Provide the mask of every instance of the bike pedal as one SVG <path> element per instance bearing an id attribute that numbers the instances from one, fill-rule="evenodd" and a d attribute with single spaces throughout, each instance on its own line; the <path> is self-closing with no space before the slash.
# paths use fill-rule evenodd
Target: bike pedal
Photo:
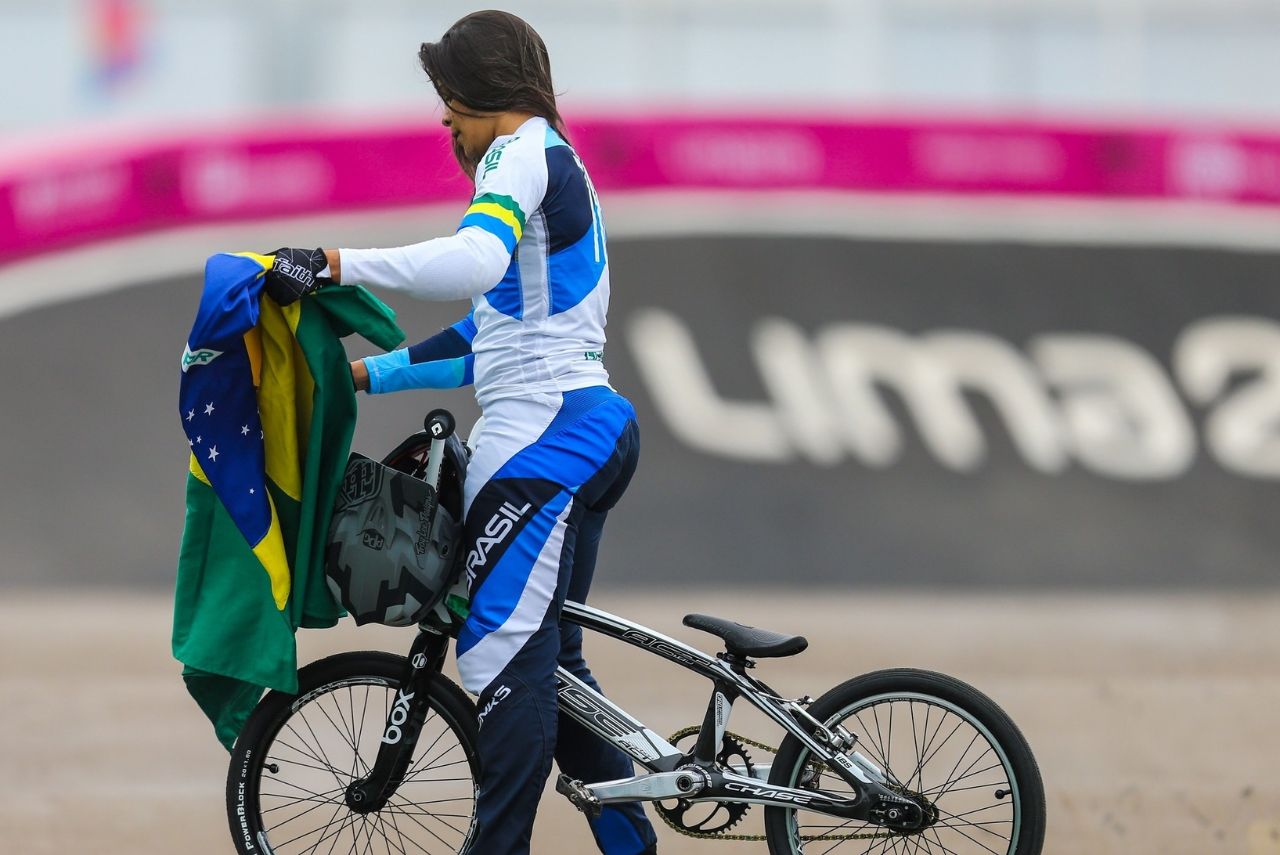
<path id="1" fill-rule="evenodd" d="M 557 778 L 556 791 L 564 796 L 580 811 L 589 817 L 595 818 L 601 814 L 601 805 L 597 797 L 592 794 L 580 781 L 569 778 L 566 774 L 561 773 Z"/>

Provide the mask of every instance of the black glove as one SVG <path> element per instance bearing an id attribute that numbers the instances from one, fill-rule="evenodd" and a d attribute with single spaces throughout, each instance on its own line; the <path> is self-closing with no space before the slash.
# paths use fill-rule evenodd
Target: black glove
<path id="1" fill-rule="evenodd" d="M 317 275 L 327 267 L 326 257 L 321 247 L 313 250 L 291 248 L 281 248 L 272 253 L 275 257 L 273 267 L 265 273 L 264 290 L 279 306 L 287 306 L 315 290 L 322 282 Z"/>

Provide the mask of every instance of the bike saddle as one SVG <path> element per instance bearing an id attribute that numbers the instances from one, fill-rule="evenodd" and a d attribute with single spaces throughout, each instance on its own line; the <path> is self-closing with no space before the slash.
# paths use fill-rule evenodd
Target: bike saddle
<path id="1" fill-rule="evenodd" d="M 773 658 L 795 655 L 807 649 L 807 640 L 802 636 L 787 635 L 744 625 L 728 620 L 700 614 L 688 614 L 683 620 L 684 625 L 716 635 L 725 641 L 728 652 L 732 655 L 762 658 Z"/>

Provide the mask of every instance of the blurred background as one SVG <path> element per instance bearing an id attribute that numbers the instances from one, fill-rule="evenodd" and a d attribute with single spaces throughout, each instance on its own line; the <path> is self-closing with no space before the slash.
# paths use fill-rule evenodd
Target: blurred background
<path id="1" fill-rule="evenodd" d="M 731 598 L 738 618 L 801 633 L 829 652 L 799 695 L 879 665 L 912 664 L 952 671 L 992 692 L 1024 727 L 1046 771 L 1052 852 L 1280 852 L 1280 790 L 1268 764 L 1280 755 L 1273 710 L 1280 699 L 1277 492 L 1280 466 L 1280 6 L 1260 0 L 547 0 L 507 5 L 546 39 L 570 135 L 599 188 L 609 229 L 613 293 L 606 366 L 641 414 L 644 462 L 606 537 L 596 599 L 678 635 L 678 615 Z M 14 700 L 0 716 L 0 737 L 29 753 L 0 752 L 0 770 L 37 781 L 3 817 L 30 831 L 36 851 L 76 851 L 80 826 L 53 830 L 51 819 L 75 811 L 109 840 L 136 835 L 128 851 L 223 851 L 217 751 L 167 655 L 167 613 L 182 522 L 186 454 L 176 410 L 179 356 L 196 307 L 204 257 L 221 250 L 397 245 L 452 232 L 468 198 L 416 52 L 474 6 L 403 0 L 0 0 L 0 484 L 0 683 Z M 85 776 L 30 776 L 51 752 L 72 769 L 85 760 L 47 729 L 45 711 L 64 674 L 78 675 L 85 715 L 122 679 L 150 700 L 114 707 L 122 732 L 146 720 L 184 735 L 164 751 L 200 751 L 149 795 L 192 819 L 176 824 L 85 781 L 130 761 L 111 755 Z M 469 424 L 478 411 L 466 390 L 362 399 L 355 448 L 376 456 L 416 429 L 425 410 L 444 404 Z M 466 308 L 389 297 L 412 343 L 466 313 Z M 100 749 L 122 738 L 101 722 L 82 728 Z M 579 831 L 553 851 L 588 851 Z M 212 836 L 206 850 L 189 842 L 192 827 Z M 858 630 L 874 608 L 876 637 Z"/>

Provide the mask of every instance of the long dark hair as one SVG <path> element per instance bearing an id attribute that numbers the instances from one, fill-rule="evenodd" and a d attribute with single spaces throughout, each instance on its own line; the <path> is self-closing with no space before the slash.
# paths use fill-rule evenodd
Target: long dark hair
<path id="1" fill-rule="evenodd" d="M 523 19 L 505 11 L 487 10 L 469 14 L 452 25 L 437 42 L 422 43 L 419 53 L 420 61 L 442 101 L 455 102 L 478 112 L 522 111 L 545 118 L 556 131 L 567 138 L 556 103 L 547 48 L 538 33 Z"/>

